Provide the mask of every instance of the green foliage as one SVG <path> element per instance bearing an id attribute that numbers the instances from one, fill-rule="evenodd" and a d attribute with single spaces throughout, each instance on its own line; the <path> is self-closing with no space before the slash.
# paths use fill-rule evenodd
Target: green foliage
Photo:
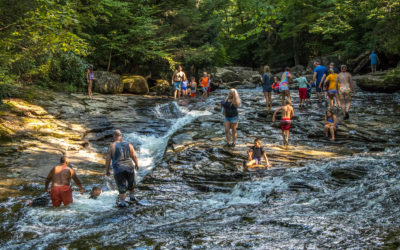
<path id="1" fill-rule="evenodd" d="M 20 83 L 34 83 L 49 88 L 72 92 L 85 90 L 86 86 L 85 76 L 88 63 L 93 64 L 96 70 L 107 70 L 119 73 L 130 73 L 169 79 L 174 68 L 180 63 L 190 75 L 196 75 L 200 69 L 231 64 L 258 67 L 264 64 L 269 64 L 274 68 L 301 63 L 306 64 L 310 58 L 324 54 L 339 54 L 345 58 L 354 58 L 364 51 L 373 49 L 386 55 L 400 56 L 400 0 L 329 0 L 325 1 L 309 0 L 162 0 L 26 0 L 12 1 L 0 0 L 0 82 L 9 84 Z"/>

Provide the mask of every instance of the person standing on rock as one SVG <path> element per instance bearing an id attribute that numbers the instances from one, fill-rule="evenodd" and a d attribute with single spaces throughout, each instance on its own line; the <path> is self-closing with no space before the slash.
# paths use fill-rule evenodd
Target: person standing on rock
<path id="1" fill-rule="evenodd" d="M 327 88 L 325 87 L 326 79 L 331 73 L 330 70 L 332 70 L 335 72 L 333 73 L 339 74 L 340 72 L 338 68 L 337 68 L 333 62 L 332 61 L 329 65 L 329 67 L 324 74 L 321 80 L 320 85 L 319 87 L 324 91 L 325 97 L 326 99 L 328 96 Z M 336 98 L 335 100 L 335 107 L 336 105 Z"/>
<path id="2" fill-rule="evenodd" d="M 320 62 L 316 61 L 317 62 L 314 62 L 315 69 L 314 67 L 313 81 L 315 84 L 317 94 L 319 102 L 321 103 L 322 102 L 322 98 L 321 94 L 322 90 L 321 82 L 324 75 L 327 70 L 328 69 L 324 66 L 320 65 Z"/>
<path id="3" fill-rule="evenodd" d="M 200 78 L 200 86 L 201 84 L 203 95 L 202 93 L 202 98 L 203 102 L 207 97 L 208 95 L 209 85 L 209 78 L 207 72 L 203 72 L 203 77 Z"/>
<path id="4" fill-rule="evenodd" d="M 81 194 L 83 194 L 84 190 L 79 179 L 76 174 L 74 170 L 68 166 L 69 161 L 67 156 L 63 155 L 60 159 L 60 164 L 54 167 L 49 173 L 46 179 L 45 186 L 45 191 L 48 192 L 48 188 L 51 181 L 52 183 L 51 191 L 50 193 L 53 207 L 59 207 L 62 203 L 66 206 L 71 203 L 73 203 L 72 190 L 70 186 L 70 182 L 71 178 L 73 179 L 76 184 L 80 189 Z"/>
<path id="5" fill-rule="evenodd" d="M 299 108 L 305 107 L 305 101 L 307 97 L 307 89 L 309 84 L 308 83 L 306 77 L 302 76 L 299 77 L 294 79 L 293 81 L 298 83 L 298 89 L 300 101 Z"/>
<path id="6" fill-rule="evenodd" d="M 127 205 L 125 201 L 126 197 L 126 192 L 129 191 L 130 193 L 130 201 L 136 201 L 134 194 L 136 172 L 139 168 L 138 160 L 136 156 L 135 151 L 132 144 L 123 141 L 121 131 L 117 129 L 113 133 L 113 141 L 109 146 L 106 158 L 106 175 L 109 176 L 110 174 L 110 166 L 112 161 L 113 172 L 115 180 L 118 187 L 119 195 L 119 200 L 118 207 L 126 207 Z"/>
<path id="7" fill-rule="evenodd" d="M 351 74 L 347 71 L 347 66 L 342 64 L 341 69 L 341 73 L 338 74 L 336 82 L 337 90 L 339 94 L 340 98 L 340 102 L 344 116 L 344 120 L 350 119 L 349 118 L 349 110 L 351 103 L 351 97 L 352 93 L 355 93 L 355 89 Z M 339 83 L 340 85 L 340 90 L 339 87 Z"/>
<path id="8" fill-rule="evenodd" d="M 284 106 L 282 106 L 275 111 L 273 115 L 272 122 L 275 122 L 276 115 L 279 111 L 283 111 L 282 112 L 280 123 L 281 129 L 282 131 L 283 145 L 289 145 L 289 132 L 291 123 L 291 119 L 292 119 L 294 115 L 294 111 L 292 106 L 291 105 L 291 100 L 287 99 Z"/>
<path id="9" fill-rule="evenodd" d="M 237 136 L 238 118 L 238 108 L 241 104 L 241 100 L 238 93 L 236 89 L 230 89 L 227 97 L 225 100 L 220 103 L 223 108 L 225 119 L 224 125 L 225 127 L 225 131 L 227 142 L 228 145 L 235 148 Z M 232 131 L 232 144 L 230 143 L 231 141 L 231 136 L 230 131 Z"/>
<path id="10" fill-rule="evenodd" d="M 264 73 L 262 77 L 262 81 L 263 85 L 262 84 L 263 92 L 266 102 L 266 111 L 271 110 L 272 106 L 272 99 L 271 94 L 272 90 L 273 78 L 272 74 L 270 72 L 270 68 L 268 65 L 264 67 Z"/>
<path id="11" fill-rule="evenodd" d="M 282 75 L 279 87 L 279 91 L 281 94 L 282 101 L 282 105 L 284 105 L 285 101 L 285 97 L 287 97 L 288 100 L 291 100 L 289 88 L 289 81 L 293 80 L 292 79 L 292 76 L 290 72 L 290 68 L 286 66 L 285 71 Z"/>
<path id="12" fill-rule="evenodd" d="M 87 78 L 88 88 L 88 94 L 90 99 L 92 99 L 92 88 L 93 80 L 95 79 L 94 77 L 94 73 L 93 68 L 94 67 L 90 66 L 87 71 L 86 78 Z"/>
<path id="13" fill-rule="evenodd" d="M 328 82 L 328 91 L 329 105 L 329 109 L 332 110 L 333 110 L 334 100 L 334 98 L 339 105 L 340 105 L 340 101 L 338 99 L 338 95 L 337 91 L 339 88 L 339 86 L 336 86 L 337 82 L 337 78 L 338 74 L 334 72 L 334 70 L 333 69 L 329 69 L 329 73 L 324 83 L 324 89 Z"/>
<path id="14" fill-rule="evenodd" d="M 182 66 L 179 65 L 177 69 L 174 73 L 172 77 L 171 83 L 173 84 L 174 88 L 174 99 L 176 99 L 180 97 L 181 91 L 181 85 L 184 78 L 185 74 L 182 70 Z"/>
<path id="15" fill-rule="evenodd" d="M 369 57 L 371 61 L 371 73 L 374 74 L 376 73 L 377 64 L 381 62 L 380 61 L 377 55 L 374 51 L 372 51 Z"/>

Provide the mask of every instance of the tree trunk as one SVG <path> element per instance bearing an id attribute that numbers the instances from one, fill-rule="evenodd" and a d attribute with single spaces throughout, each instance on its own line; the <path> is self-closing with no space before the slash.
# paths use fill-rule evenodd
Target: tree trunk
<path id="1" fill-rule="evenodd" d="M 300 64 L 299 54 L 298 49 L 297 39 L 297 35 L 294 35 L 293 38 L 293 44 L 294 58 L 295 66 Z"/>
<path id="2" fill-rule="evenodd" d="M 107 70 L 109 73 L 111 64 L 112 53 L 112 49 L 110 49 L 109 59 L 108 62 Z"/>

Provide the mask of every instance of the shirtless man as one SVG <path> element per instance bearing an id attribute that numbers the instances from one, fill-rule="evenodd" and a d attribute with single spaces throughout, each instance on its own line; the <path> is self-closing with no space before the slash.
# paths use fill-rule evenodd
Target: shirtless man
<path id="1" fill-rule="evenodd" d="M 61 205 L 61 201 L 65 206 L 73 202 L 72 194 L 72 190 L 70 186 L 70 182 L 71 178 L 73 179 L 76 184 L 80 189 L 81 194 L 83 194 L 84 190 L 82 186 L 80 181 L 75 173 L 75 171 L 68 166 L 68 161 L 69 161 L 67 156 L 63 155 L 60 160 L 60 165 L 55 166 L 49 173 L 45 183 L 45 191 L 48 192 L 48 187 L 51 181 L 52 183 L 51 191 L 50 193 L 53 207 L 58 207 Z"/>
<path id="2" fill-rule="evenodd" d="M 288 145 L 289 143 L 288 138 L 289 140 L 289 131 L 291 123 L 291 119 L 293 118 L 294 114 L 293 108 L 291 105 L 291 100 L 289 99 L 287 99 L 284 106 L 282 106 L 275 111 L 273 115 L 272 121 L 275 122 L 275 118 L 277 113 L 280 111 L 282 111 L 282 115 L 281 117 L 280 124 L 282 132 L 283 143 L 284 145 Z"/>
<path id="3" fill-rule="evenodd" d="M 172 77 L 171 83 L 173 84 L 174 88 L 174 99 L 179 98 L 181 93 L 181 85 L 183 80 L 185 76 L 185 73 L 181 70 L 183 70 L 182 66 L 178 66 L 177 71 L 176 69 Z"/>
<path id="4" fill-rule="evenodd" d="M 340 102 L 342 109 L 342 110 L 344 117 L 343 119 L 345 120 L 349 119 L 349 110 L 351 102 L 351 94 L 355 92 L 355 88 L 353 83 L 352 76 L 348 71 L 347 73 L 347 66 L 342 64 L 341 69 L 341 73 L 338 74 L 336 82 L 337 90 L 339 94 L 340 98 Z M 340 89 L 338 88 L 339 84 L 337 83 L 340 83 Z"/>

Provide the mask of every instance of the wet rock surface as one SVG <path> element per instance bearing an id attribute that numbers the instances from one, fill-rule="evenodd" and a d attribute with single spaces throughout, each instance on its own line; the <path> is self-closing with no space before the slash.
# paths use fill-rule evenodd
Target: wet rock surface
<path id="1" fill-rule="evenodd" d="M 56 98 L 67 107 L 76 102 L 78 116 L 73 110 L 62 110 L 56 102 L 43 104 L 46 110 L 52 110 L 59 121 L 68 121 L 71 126 L 81 126 L 79 137 L 67 147 L 74 146 L 73 157 L 78 173 L 84 181 L 88 190 L 93 185 L 101 185 L 104 191 L 99 200 L 94 202 L 81 195 L 75 194 L 75 203 L 64 211 L 74 217 L 58 214 L 49 208 L 28 208 L 18 205 L 40 193 L 44 181 L 32 173 L 32 167 L 16 172 L 32 154 L 26 152 L 38 147 L 32 139 L 20 143 L 20 149 L 7 146 L 5 164 L 10 160 L 12 165 L 1 168 L 8 182 L 0 184 L 15 191 L 17 197 L 4 200 L 0 203 L 2 227 L 0 245 L 6 248 L 111 247 L 192 248 L 336 248 L 382 248 L 387 238 L 394 242 L 400 204 L 398 197 L 400 170 L 399 144 L 400 135 L 397 123 L 400 105 L 398 95 L 357 92 L 353 99 L 349 120 L 343 121 L 341 114 L 336 143 L 325 139 L 322 130 L 326 105 L 317 103 L 315 98 L 310 108 L 298 109 L 298 95 L 296 91 L 291 92 L 295 110 L 289 146 L 282 146 L 279 122 L 271 123 L 273 112 L 264 110 L 265 102 L 260 88 L 254 89 L 239 89 L 243 104 L 239 109 L 238 141 L 235 148 L 226 146 L 222 115 L 217 104 L 226 97 L 227 90 L 214 91 L 208 101 L 192 100 L 184 107 L 167 100 L 126 95 L 112 96 L 95 95 L 94 101 L 78 95 Z M 110 140 L 110 134 L 113 128 L 121 128 L 126 140 L 133 143 L 141 163 L 140 178 L 137 195 L 142 204 L 121 210 L 114 207 L 116 192 L 108 191 L 111 181 L 103 176 L 104 169 L 102 156 Z M 256 137 L 260 137 L 272 165 L 270 170 L 263 169 L 247 170 L 242 166 L 247 157 L 247 152 Z M 51 166 L 57 159 L 48 158 L 50 145 L 42 151 L 43 165 Z M 273 95 L 273 108 L 279 107 L 281 97 Z M 35 158 L 34 165 L 39 165 L 39 158 Z M 47 241 L 40 240 L 46 234 Z M 25 160 L 13 162 L 20 157 Z"/>

